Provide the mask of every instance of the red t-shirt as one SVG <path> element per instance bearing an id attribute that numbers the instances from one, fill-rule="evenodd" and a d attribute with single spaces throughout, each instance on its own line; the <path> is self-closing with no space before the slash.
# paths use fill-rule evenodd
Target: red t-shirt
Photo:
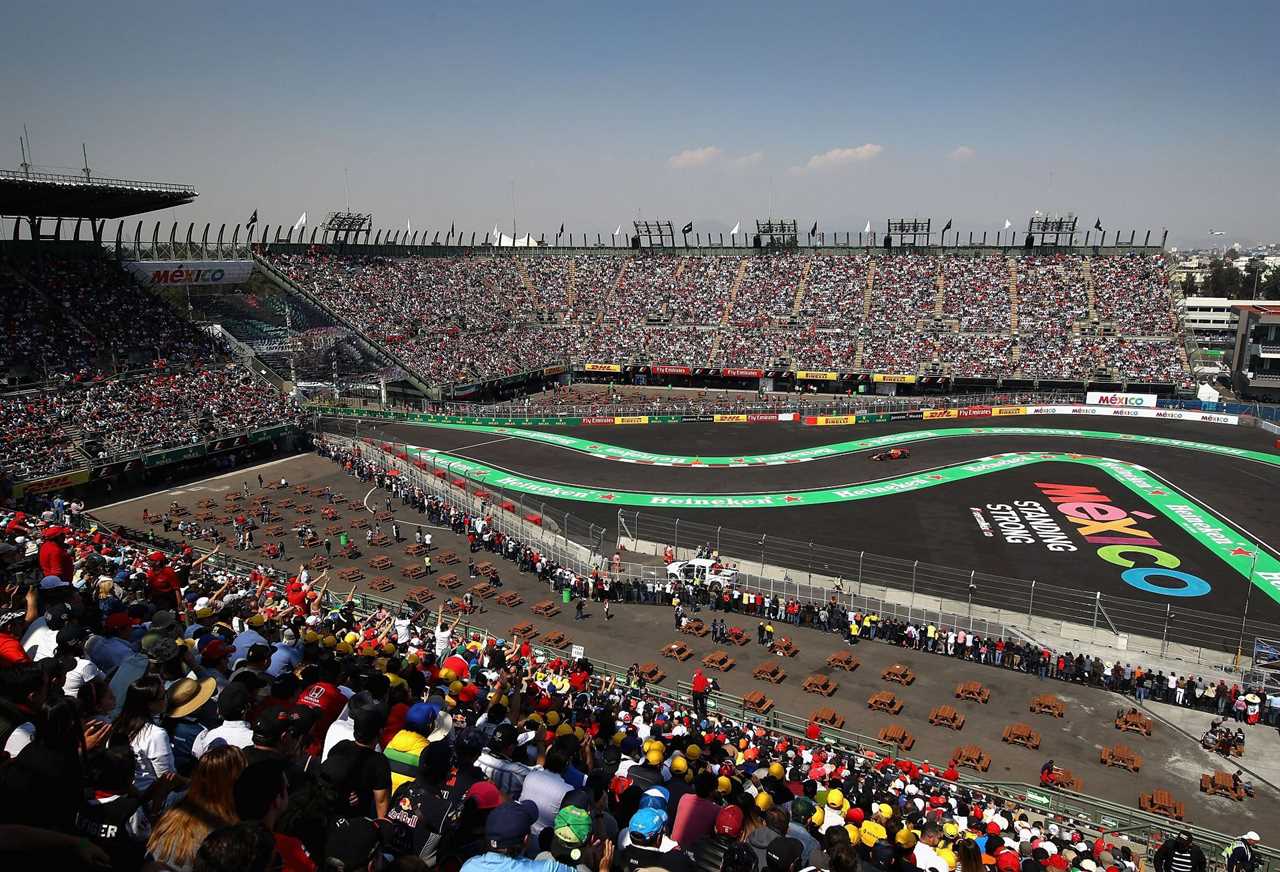
<path id="1" fill-rule="evenodd" d="M 7 633 L 0 633 L 0 664 L 6 668 L 30 661 L 29 657 L 23 649 L 19 638 Z"/>
<path id="2" fill-rule="evenodd" d="M 297 703 L 316 709 L 321 713 L 314 725 L 308 747 L 308 753 L 313 756 L 319 756 L 323 748 L 324 737 L 329 727 L 339 716 L 347 704 L 347 699 L 334 684 L 324 682 L 317 682 L 303 689 L 297 699 Z"/>
<path id="3" fill-rule="evenodd" d="M 41 543 L 38 554 L 39 565 L 44 576 L 55 576 L 69 583 L 72 579 L 74 572 L 73 562 L 70 554 L 62 544 L 52 540 L 47 540 Z"/>
<path id="4" fill-rule="evenodd" d="M 290 581 L 286 588 L 285 593 L 286 600 L 292 605 L 296 607 L 301 607 L 305 599 L 305 589 L 300 581 L 295 579 Z"/>
<path id="5" fill-rule="evenodd" d="M 149 570 L 146 575 L 148 587 L 153 596 L 171 595 L 180 589 L 181 583 L 175 571 L 169 566 L 164 566 L 157 569 Z"/>

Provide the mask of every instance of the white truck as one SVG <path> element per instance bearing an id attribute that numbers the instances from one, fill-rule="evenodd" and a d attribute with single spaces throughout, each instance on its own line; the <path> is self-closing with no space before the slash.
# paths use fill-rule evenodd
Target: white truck
<path id="1" fill-rule="evenodd" d="M 712 569 L 716 562 L 706 558 L 697 558 L 691 560 L 674 562 L 667 565 L 667 578 L 674 581 L 678 580 L 698 582 L 702 584 L 719 583 L 722 587 L 735 583 L 738 571 L 721 565 L 716 569 Z"/>

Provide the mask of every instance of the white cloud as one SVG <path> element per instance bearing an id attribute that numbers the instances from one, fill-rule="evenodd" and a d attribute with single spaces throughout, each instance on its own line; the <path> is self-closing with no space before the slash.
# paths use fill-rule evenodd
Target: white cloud
<path id="1" fill-rule="evenodd" d="M 687 169 L 705 166 L 719 158 L 722 154 L 722 150 L 714 146 L 708 146 L 700 148 L 685 149 L 670 157 L 666 162 L 669 167 L 677 169 Z"/>
<path id="2" fill-rule="evenodd" d="M 871 143 L 867 143 L 860 146 L 845 148 L 835 148 L 823 153 L 814 155 L 802 166 L 791 168 L 791 172 L 798 173 L 828 170 L 853 163 L 862 162 L 875 158 L 884 150 L 882 145 Z"/>
<path id="3" fill-rule="evenodd" d="M 735 169 L 742 169 L 755 166 L 763 162 L 765 156 L 763 151 L 756 151 L 730 159 L 728 164 Z"/>
<path id="4" fill-rule="evenodd" d="M 966 145 L 960 145 L 948 154 L 949 159 L 958 161 L 972 159 L 976 154 L 975 149 Z"/>

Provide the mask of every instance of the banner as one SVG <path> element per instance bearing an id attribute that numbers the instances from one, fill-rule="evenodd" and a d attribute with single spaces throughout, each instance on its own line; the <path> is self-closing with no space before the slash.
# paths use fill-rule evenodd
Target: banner
<path id="1" fill-rule="evenodd" d="M 958 417 L 958 413 L 956 409 L 925 409 L 922 416 L 923 420 L 951 419 Z"/>
<path id="2" fill-rule="evenodd" d="M 591 372 L 599 372 L 620 373 L 622 369 L 621 365 L 609 363 L 591 363 L 589 362 L 584 364 L 584 370 Z"/>
<path id="3" fill-rule="evenodd" d="M 160 466 L 181 461 L 195 457 L 203 456 L 206 452 L 206 445 L 198 444 L 153 453 L 143 456 L 143 462 L 146 467 Z"/>
<path id="4" fill-rule="evenodd" d="M 1157 396 L 1152 394 L 1137 394 L 1088 391 L 1086 397 L 1087 405 L 1100 405 L 1116 407 L 1138 407 L 1153 408 L 1157 406 Z"/>
<path id="5" fill-rule="evenodd" d="M 747 423 L 749 417 L 745 414 L 714 414 L 712 420 L 716 423 Z"/>
<path id="6" fill-rule="evenodd" d="M 893 420 L 891 413 L 865 413 L 856 415 L 856 423 L 883 423 Z"/>
<path id="7" fill-rule="evenodd" d="M 658 375 L 681 375 L 686 376 L 691 374 L 691 367 L 684 366 L 662 365 L 654 365 L 649 367 L 651 374 Z"/>
<path id="8" fill-rule="evenodd" d="M 650 423 L 650 416 L 644 415 L 639 416 L 615 416 L 612 420 L 613 423 L 619 425 L 640 425 Z"/>
<path id="9" fill-rule="evenodd" d="M 566 372 L 567 368 L 564 364 L 544 367 L 541 374 L 545 377 L 548 377 L 562 374 Z"/>
<path id="10" fill-rule="evenodd" d="M 753 413 L 746 416 L 749 423 L 754 423 L 775 422 L 779 421 L 779 415 L 775 413 Z"/>
<path id="11" fill-rule="evenodd" d="M 838 372 L 822 371 L 813 371 L 797 370 L 795 374 L 796 379 L 805 380 L 834 381 L 838 379 Z"/>
<path id="12" fill-rule="evenodd" d="M 992 407 L 991 412 L 992 416 L 1009 416 L 1024 415 L 1028 413 L 1026 407 L 1016 406 L 1004 406 L 1002 407 Z"/>
<path id="13" fill-rule="evenodd" d="M 957 410 L 959 419 L 960 418 L 990 417 L 993 409 L 989 406 L 971 406 L 969 407 L 962 407 Z"/>
<path id="14" fill-rule="evenodd" d="M 28 494 L 50 493 L 88 482 L 90 478 L 90 473 L 88 469 L 81 469 L 46 478 L 17 484 L 13 486 L 13 495 L 15 499 L 19 499 Z"/>
<path id="15" fill-rule="evenodd" d="M 857 417 L 854 415 L 843 415 L 839 416 L 807 416 L 803 418 L 803 424 L 810 426 L 826 426 L 851 425 L 857 423 Z"/>
<path id="16" fill-rule="evenodd" d="M 592 416 L 581 418 L 582 425 L 612 425 L 615 423 L 615 419 L 611 416 Z"/>
<path id="17" fill-rule="evenodd" d="M 143 287 L 154 287 L 192 285 L 228 285 L 246 282 L 254 270 L 254 261 L 128 261 L 123 264 Z"/>
<path id="18" fill-rule="evenodd" d="M 883 383 L 914 384 L 917 380 L 917 376 L 904 374 L 885 374 L 877 373 L 872 376 L 872 382 Z"/>
<path id="19" fill-rule="evenodd" d="M 731 368 L 723 368 L 720 372 L 723 377 L 732 378 L 758 379 L 763 377 L 763 370 L 757 369 Z"/>

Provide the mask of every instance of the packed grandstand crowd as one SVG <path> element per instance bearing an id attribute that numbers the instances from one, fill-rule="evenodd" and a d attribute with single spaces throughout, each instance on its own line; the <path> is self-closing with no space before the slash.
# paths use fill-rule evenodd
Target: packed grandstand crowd
<path id="1" fill-rule="evenodd" d="M 768 253 L 753 256 L 561 254 L 421 258 L 350 256 L 314 251 L 270 256 L 285 275 L 434 382 L 467 382 L 497 377 L 570 358 L 696 366 L 771 367 L 782 361 L 795 368 L 915 373 L 921 370 L 965 377 L 1018 376 L 1045 379 L 1115 378 L 1185 385 L 1189 380 L 1161 256 L 1090 257 L 1072 254 L 1027 257 Z"/>
<path id="2" fill-rule="evenodd" d="M 293 402 L 224 356 L 213 341 L 166 302 L 138 288 L 124 271 L 104 256 L 50 257 L 0 268 L 0 300 L 8 342 L 0 343 L 0 374 L 12 383 L 11 392 L 0 396 L 0 412 L 7 424 L 0 436 L 0 473 L 18 481 L 53 474 L 98 460 L 190 444 L 297 419 Z"/>
<path id="3" fill-rule="evenodd" d="M 59 498 L 34 497 L 22 512 L 0 514 L 1 559 L 21 567 L 22 584 L 6 587 L 0 614 L 0 850 L 12 868 L 193 870 L 199 872 L 445 868 L 539 872 L 694 872 L 857 872 L 1137 872 L 1152 859 L 1122 836 L 987 792 L 959 775 L 954 762 L 935 766 L 846 746 L 816 722 L 792 734 L 706 706 L 711 682 L 698 670 L 689 697 L 646 684 L 639 675 L 474 630 L 430 607 L 416 613 L 358 608 L 352 596 L 333 595 L 325 575 L 282 574 L 177 547 L 167 552 L 96 525 Z M 320 451 L 363 480 L 393 488 L 404 504 L 544 582 L 622 601 L 624 586 L 566 572 L 529 544 L 502 536 L 484 518 L 415 492 L 361 456 L 322 446 Z M 913 644 L 938 654 L 1131 691 L 1142 677 L 1049 658 L 1018 643 L 966 639 L 945 629 Z M 1167 837 L 1154 856 L 1155 872 L 1204 872 L 1207 852 L 1187 833 Z M 923 635 L 867 615 L 846 623 L 841 614 L 827 629 L 900 645 Z M 1236 714 L 1239 689 L 1226 689 L 1211 702 L 1171 680 L 1159 698 Z M 1226 846 L 1227 872 L 1254 872 L 1259 834 L 1250 831 Z M 764 617 L 760 602 L 744 596 L 727 601 L 734 621 Z M 816 611 L 787 606 L 775 620 L 811 623 Z M 1276 719 L 1278 701 L 1236 720 Z M 660 590 L 643 600 L 671 604 L 673 592 Z"/>

